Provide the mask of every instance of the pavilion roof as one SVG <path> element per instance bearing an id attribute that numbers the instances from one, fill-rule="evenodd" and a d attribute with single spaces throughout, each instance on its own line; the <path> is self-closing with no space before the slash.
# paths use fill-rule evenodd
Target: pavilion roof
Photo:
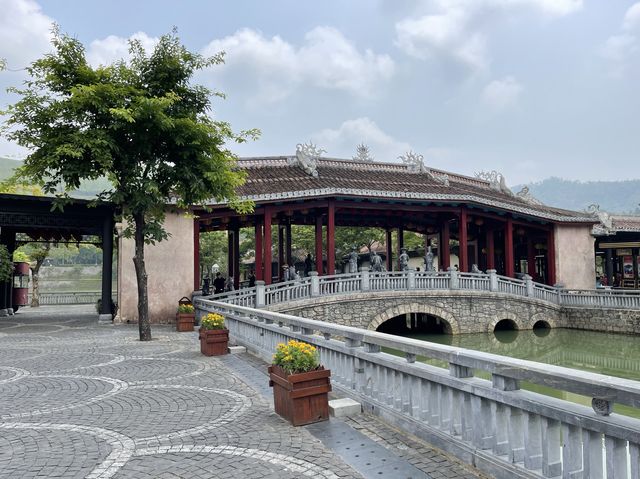
<path id="1" fill-rule="evenodd" d="M 326 197 L 355 197 L 375 199 L 426 201 L 442 203 L 470 203 L 558 222 L 571 222 L 594 223 L 598 220 L 590 214 L 556 208 L 542 204 L 526 193 L 516 195 L 496 181 L 490 181 L 431 168 L 416 171 L 411 165 L 400 163 L 367 162 L 319 157 L 314 165 L 316 174 L 312 174 L 296 162 L 296 156 L 240 158 L 238 162 L 239 168 L 247 172 L 246 183 L 237 190 L 241 198 L 253 200 L 257 203 Z"/>
<path id="2" fill-rule="evenodd" d="M 593 234 L 598 236 L 614 234 L 620 232 L 627 232 L 636 233 L 640 232 L 640 215 L 627 215 L 611 214 L 604 212 L 597 212 L 601 222 L 593 227 Z"/>

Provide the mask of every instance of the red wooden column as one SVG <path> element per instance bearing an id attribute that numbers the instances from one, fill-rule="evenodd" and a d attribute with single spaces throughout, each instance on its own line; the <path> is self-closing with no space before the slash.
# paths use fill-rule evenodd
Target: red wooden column
<path id="1" fill-rule="evenodd" d="M 515 272 L 514 269 L 514 260 L 513 237 L 513 223 L 511 218 L 508 218 L 505 224 L 505 236 L 504 234 L 505 242 L 505 275 L 508 277 L 514 277 Z"/>
<path id="2" fill-rule="evenodd" d="M 450 225 L 448 220 L 445 220 L 442 226 L 441 235 L 441 245 L 439 245 L 439 258 L 440 268 L 445 271 L 450 267 Z"/>
<path id="3" fill-rule="evenodd" d="M 495 269 L 495 258 L 494 235 L 494 231 L 490 228 L 486 233 L 486 238 L 487 260 L 487 269 Z"/>
<path id="4" fill-rule="evenodd" d="M 462 272 L 468 272 L 469 269 L 468 264 L 468 246 L 467 223 L 467 214 L 466 209 L 462 208 L 460 212 L 459 219 L 459 270 Z"/>
<path id="5" fill-rule="evenodd" d="M 536 280 L 535 257 L 535 251 L 533 239 L 529 236 L 527 239 L 527 274 Z"/>
<path id="6" fill-rule="evenodd" d="M 399 271 L 400 269 L 400 265 L 399 260 L 401 253 L 401 251 L 404 246 L 404 231 L 402 227 L 398 227 L 397 253 L 398 269 Z"/>
<path id="7" fill-rule="evenodd" d="M 266 205 L 264 213 L 264 254 L 263 258 L 264 264 L 264 280 L 266 284 L 271 284 L 272 278 L 272 250 L 271 227 L 271 208 Z"/>
<path id="8" fill-rule="evenodd" d="M 264 276 L 263 263 L 263 242 L 262 221 L 256 217 L 255 224 L 255 274 L 257 280 L 263 280 Z"/>
<path id="9" fill-rule="evenodd" d="M 547 283 L 550 285 L 555 285 L 557 281 L 556 275 L 555 252 L 555 236 L 554 225 L 550 225 L 550 229 L 547 234 Z"/>
<path id="10" fill-rule="evenodd" d="M 322 224 L 322 215 L 318 214 L 316 218 L 315 231 L 315 248 L 316 266 L 316 270 L 319 276 L 324 274 L 323 265 L 323 255 Z"/>
<path id="11" fill-rule="evenodd" d="M 195 217 L 194 222 L 193 238 L 194 242 L 194 290 L 199 290 L 200 288 L 200 238 L 199 219 Z"/>
<path id="12" fill-rule="evenodd" d="M 291 220 L 292 219 L 288 218 L 285 225 L 285 234 L 286 238 L 285 247 L 285 256 L 286 264 L 293 265 L 292 250 L 292 245 Z"/>
<path id="13" fill-rule="evenodd" d="M 285 265 L 284 248 L 284 225 L 278 223 L 278 271 L 276 276 L 277 276 L 281 282 L 283 279 L 283 266 Z"/>
<path id="14" fill-rule="evenodd" d="M 335 274 L 335 206 L 334 202 L 330 199 L 328 206 L 327 231 L 327 274 L 331 275 Z"/>
<path id="15" fill-rule="evenodd" d="M 387 271 L 392 271 L 392 255 L 393 251 L 392 240 L 392 231 L 388 229 L 386 231 L 386 267 Z"/>

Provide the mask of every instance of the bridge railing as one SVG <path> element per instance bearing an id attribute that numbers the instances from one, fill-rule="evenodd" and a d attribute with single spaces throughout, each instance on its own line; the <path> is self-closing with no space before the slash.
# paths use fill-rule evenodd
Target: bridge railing
<path id="1" fill-rule="evenodd" d="M 640 292 L 625 290 L 600 289 L 594 290 L 568 290 L 533 282 L 529 276 L 519 279 L 497 275 L 492 269 L 487 273 L 463 273 L 452 270 L 445 272 L 419 272 L 413 271 L 391 272 L 371 272 L 367 271 L 318 277 L 313 271 L 310 277 L 265 286 L 262 282 L 257 282 L 258 287 L 225 293 L 209 297 L 218 301 L 228 301 L 234 304 L 261 307 L 314 297 L 372 291 L 431 290 L 459 290 L 502 293 L 518 297 L 527 297 L 541 300 L 567 307 L 632 309 L 640 309 Z"/>
<path id="2" fill-rule="evenodd" d="M 406 338 L 220 302 L 199 300 L 198 309 L 223 313 L 232 339 L 269 362 L 278 344 L 294 338 L 317 346 L 323 366 L 331 369 L 334 388 L 362 402 L 366 408 L 468 460 L 474 455 L 476 464 L 502 477 L 613 477 L 623 479 L 639 477 L 640 443 L 640 420 L 612 413 L 613 403 L 638 409 L 640 405 L 640 383 L 634 381 Z M 520 389 L 521 380 L 592 398 L 592 408 Z M 417 356 L 435 359 L 447 364 L 448 370 L 415 361 Z M 478 369 L 490 380 L 474 376 Z"/>
<path id="3" fill-rule="evenodd" d="M 60 305 L 83 304 L 95 304 L 101 297 L 101 291 L 85 291 L 83 292 L 39 292 L 39 303 L 42 305 Z M 28 302 L 30 305 L 32 298 L 32 293 L 28 293 Z"/>

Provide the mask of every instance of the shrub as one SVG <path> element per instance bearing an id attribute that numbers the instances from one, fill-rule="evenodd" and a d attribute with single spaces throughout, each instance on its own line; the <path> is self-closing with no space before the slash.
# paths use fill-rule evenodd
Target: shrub
<path id="1" fill-rule="evenodd" d="M 224 324 L 224 318 L 222 315 L 215 313 L 209 313 L 201 319 L 200 329 L 205 330 L 220 330 L 225 329 Z"/>
<path id="2" fill-rule="evenodd" d="M 13 254 L 13 262 L 18 262 L 29 263 L 30 259 L 28 255 L 22 251 L 16 250 Z"/>
<path id="3" fill-rule="evenodd" d="M 276 352 L 273 357 L 273 364 L 279 366 L 288 374 L 292 374 L 308 372 L 319 368 L 319 356 L 316 347 L 306 343 L 294 340 L 290 340 L 287 344 L 282 343 L 278 344 Z"/>

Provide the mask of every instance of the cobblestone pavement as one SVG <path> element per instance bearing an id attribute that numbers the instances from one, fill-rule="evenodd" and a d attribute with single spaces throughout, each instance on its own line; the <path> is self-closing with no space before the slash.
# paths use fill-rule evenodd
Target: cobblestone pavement
<path id="1" fill-rule="evenodd" d="M 270 401 L 243 379 L 237 361 L 253 371 L 259 363 L 248 355 L 215 358 L 200 355 L 197 333 L 177 333 L 166 326 L 153 326 L 154 341 L 139 343 L 136 326 L 97 326 L 94 312 L 82 314 L 82 307 L 64 315 L 44 306 L 34 315 L 26 308 L 13 317 L 0 318 L 0 478 L 38 477 L 91 478 L 236 478 L 363 477 L 304 428 L 291 427 L 274 413 Z M 478 477 L 452 459 L 417 443 L 403 442 L 402 436 L 371 417 L 360 416 L 348 420 L 354 428 L 387 447 L 402 444 L 409 448 L 419 448 L 419 461 L 411 461 L 411 454 L 405 454 L 407 460 L 432 477 Z"/>

